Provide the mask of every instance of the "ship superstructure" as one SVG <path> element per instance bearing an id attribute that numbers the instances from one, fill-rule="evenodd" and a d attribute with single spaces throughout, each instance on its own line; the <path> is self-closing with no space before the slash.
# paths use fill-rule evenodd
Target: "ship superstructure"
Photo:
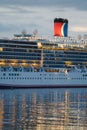
<path id="1" fill-rule="evenodd" d="M 0 39 L 0 86 L 6 86 L 11 87 L 9 86 L 18 87 L 68 87 L 72 87 L 79 86 L 77 87 L 87 86 L 87 41 L 85 40 L 77 40 L 70 37 L 56 37 L 48 39 L 41 38 L 34 35 L 22 34 L 18 35 L 14 35 L 16 36 L 12 39 Z"/>

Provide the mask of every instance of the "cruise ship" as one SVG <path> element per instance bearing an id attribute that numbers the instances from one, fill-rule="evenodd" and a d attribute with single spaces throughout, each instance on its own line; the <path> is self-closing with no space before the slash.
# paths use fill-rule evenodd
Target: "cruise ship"
<path id="1" fill-rule="evenodd" d="M 24 32 L 21 34 L 15 34 L 13 38 L 9 39 L 5 38 L 0 38 L 0 88 L 11 88 L 9 87 L 24 88 L 36 88 L 42 87 L 40 88 L 47 87 L 54 87 L 52 88 L 58 87 L 62 88 L 63 87 L 87 87 L 87 40 L 78 39 L 72 38 L 68 36 L 68 19 L 56 18 L 54 20 L 54 36 L 51 38 L 46 38 L 38 37 L 35 31 L 35 33 L 31 35 Z"/>

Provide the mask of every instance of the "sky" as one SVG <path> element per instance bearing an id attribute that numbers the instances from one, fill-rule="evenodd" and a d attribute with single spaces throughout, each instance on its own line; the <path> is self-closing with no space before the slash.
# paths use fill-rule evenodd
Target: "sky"
<path id="1" fill-rule="evenodd" d="M 87 0 L 1 0 L 0 3 L 0 37 L 9 37 L 14 35 L 12 34 L 18 34 L 22 32 L 24 30 L 26 30 L 27 33 L 31 34 L 36 30 L 38 31 L 38 35 L 43 36 L 52 36 L 53 34 L 53 26 L 54 18 L 64 18 L 68 19 L 69 23 L 68 34 L 70 36 L 75 36 L 80 34 L 82 35 L 87 34 Z"/>

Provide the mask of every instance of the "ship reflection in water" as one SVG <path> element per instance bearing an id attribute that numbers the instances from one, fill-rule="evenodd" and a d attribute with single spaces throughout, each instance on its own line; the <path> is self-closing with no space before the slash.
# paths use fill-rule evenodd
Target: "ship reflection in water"
<path id="1" fill-rule="evenodd" d="M 72 89 L 22 89 L 4 90 L 0 90 L 0 130 L 87 130 L 87 89 L 85 88 L 74 89 L 76 88 Z"/>

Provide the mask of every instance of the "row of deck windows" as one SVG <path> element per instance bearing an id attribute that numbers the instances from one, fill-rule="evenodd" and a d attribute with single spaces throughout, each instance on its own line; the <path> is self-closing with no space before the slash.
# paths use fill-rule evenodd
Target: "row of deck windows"
<path id="1" fill-rule="evenodd" d="M 67 54 L 63 52 L 59 52 L 61 53 L 57 52 L 59 53 L 55 52 L 56 51 L 51 51 L 48 53 L 44 52 L 44 51 L 43 49 L 43 54 L 47 56 L 54 56 L 58 57 L 58 56 L 63 57 L 67 56 L 65 57 L 73 57 L 71 56 L 76 57 L 86 57 L 87 59 L 87 53 L 84 54 L 86 55 L 82 54 L 78 54 L 80 53 L 76 54 L 71 53 L 69 54 L 70 53 Z M 5 54 L 9 54 L 13 53 L 15 55 L 16 54 L 20 55 L 21 53 L 20 54 L 21 48 L 19 49 L 19 53 L 17 50 L 17 53 L 14 49 L 16 48 L 4 48 L 4 50 L 5 51 L 1 52 L 0 53 Z M 31 54 L 31 53 L 36 54 L 34 53 L 38 54 L 41 54 L 42 51 L 38 49 L 33 49 L 35 48 L 31 49 L 27 48 L 28 49 L 24 49 L 27 50 L 27 52 Z M 26 51 L 25 52 L 25 53 L 22 54 L 26 54 L 26 52 Z M 10 49 L 10 50 L 9 51 L 9 49 Z M 12 51 L 11 52 L 11 50 L 12 50 Z"/>
<path id="2" fill-rule="evenodd" d="M 26 80 L 26 79 L 39 80 L 40 78 L 40 80 L 44 78 L 38 77 L 0 77 L 0 79 L 20 79 L 20 80 L 22 79 Z M 65 78 L 59 77 L 57 78 L 53 77 L 55 78 L 50 77 L 52 78 L 46 77 L 43 79 L 48 80 L 56 80 L 54 79 L 58 80 L 62 79 L 61 80 L 67 79 L 65 80 L 76 80 L 74 79 L 79 80 L 87 80 L 87 78 Z"/>
<path id="3" fill-rule="evenodd" d="M 3 52 L 5 51 L 1 52 L 0 51 L 0 55 L 2 56 L 5 55 L 3 56 L 9 55 L 16 56 L 20 55 L 18 56 L 41 56 L 41 53 L 29 52 L 31 53 L 27 52 L 26 53 L 20 52 L 5 52 L 7 51 Z"/>
<path id="4" fill-rule="evenodd" d="M 85 59 L 71 59 L 67 58 L 61 59 L 57 60 L 59 59 L 53 59 L 53 60 L 49 58 L 45 58 L 47 59 L 43 59 L 44 63 L 47 64 L 59 64 L 60 61 L 64 62 L 69 61 L 78 63 L 77 62 L 81 63 L 79 62 L 87 62 L 87 61 L 86 57 Z M 40 60 L 41 62 L 41 57 L 37 56 L 33 56 L 29 57 L 28 55 L 28 57 L 20 56 L 0 56 L 1 59 L 9 59 L 13 60 L 11 59 L 24 60 Z"/>
<path id="5" fill-rule="evenodd" d="M 37 45 L 36 45 L 31 44 L 33 45 L 26 44 L 28 45 L 23 44 L 25 45 L 20 45 L 16 44 L 18 45 L 12 44 L 0 44 L 1 47 L 6 47 L 19 48 L 37 48 Z"/>
<path id="6" fill-rule="evenodd" d="M 30 48 L 25 49 L 21 48 L 3 48 L 3 52 L 4 51 L 14 52 L 12 51 L 17 52 L 28 52 L 26 51 L 30 52 L 39 52 L 39 50 L 33 48 L 29 49 Z M 36 50 L 37 50 L 38 51 L 36 51 Z"/>
<path id="7" fill-rule="evenodd" d="M 87 56 L 87 52 L 73 51 L 68 51 L 60 50 L 56 51 L 52 50 L 43 50 L 43 53 L 47 55 L 47 56 L 52 55 L 58 56 L 59 55 L 70 56 L 74 55 L 72 56 L 78 56 L 76 57 L 81 56 Z M 21 47 L 23 48 L 19 47 L 21 48 L 16 47 L 18 48 L 12 47 L 13 48 L 5 47 L 4 46 L 3 51 L 7 51 L 14 52 L 12 51 L 17 52 L 28 52 L 26 51 L 31 52 L 37 53 L 40 52 L 40 54 L 42 50 L 41 50 L 36 47 L 32 47 L 34 46 L 30 47 L 30 50 L 29 47 L 25 46 L 23 47 L 25 48 Z M 1 44 L 0 46 L 1 48 Z M 26 50 L 26 48 L 27 48 L 27 49 Z"/>
<path id="8" fill-rule="evenodd" d="M 41 55 L 42 55 L 41 53 L 33 53 L 35 52 L 31 53 L 16 53 L 10 52 L 8 53 L 4 52 L 0 52 L 0 58 L 10 58 L 21 59 L 25 58 L 23 59 L 41 59 Z M 66 55 L 62 56 L 64 55 L 59 56 L 51 55 L 47 55 L 43 54 L 43 57 L 44 60 L 63 60 L 68 61 L 66 60 L 74 61 L 78 61 L 76 60 L 81 61 L 86 61 L 87 60 L 87 56 L 83 56 L 85 57 L 78 55 L 80 56 L 72 56 L 74 55 L 70 56 L 71 55 L 67 56 Z"/>
<path id="9" fill-rule="evenodd" d="M 35 56 L 28 57 L 20 56 L 10 56 L 12 55 L 6 56 L 8 55 L 4 56 L 3 55 L 1 56 L 0 57 L 0 58 L 7 59 L 18 59 L 31 60 L 36 60 L 34 59 L 39 60 L 41 60 L 41 57 L 37 56 L 39 57 Z"/>

